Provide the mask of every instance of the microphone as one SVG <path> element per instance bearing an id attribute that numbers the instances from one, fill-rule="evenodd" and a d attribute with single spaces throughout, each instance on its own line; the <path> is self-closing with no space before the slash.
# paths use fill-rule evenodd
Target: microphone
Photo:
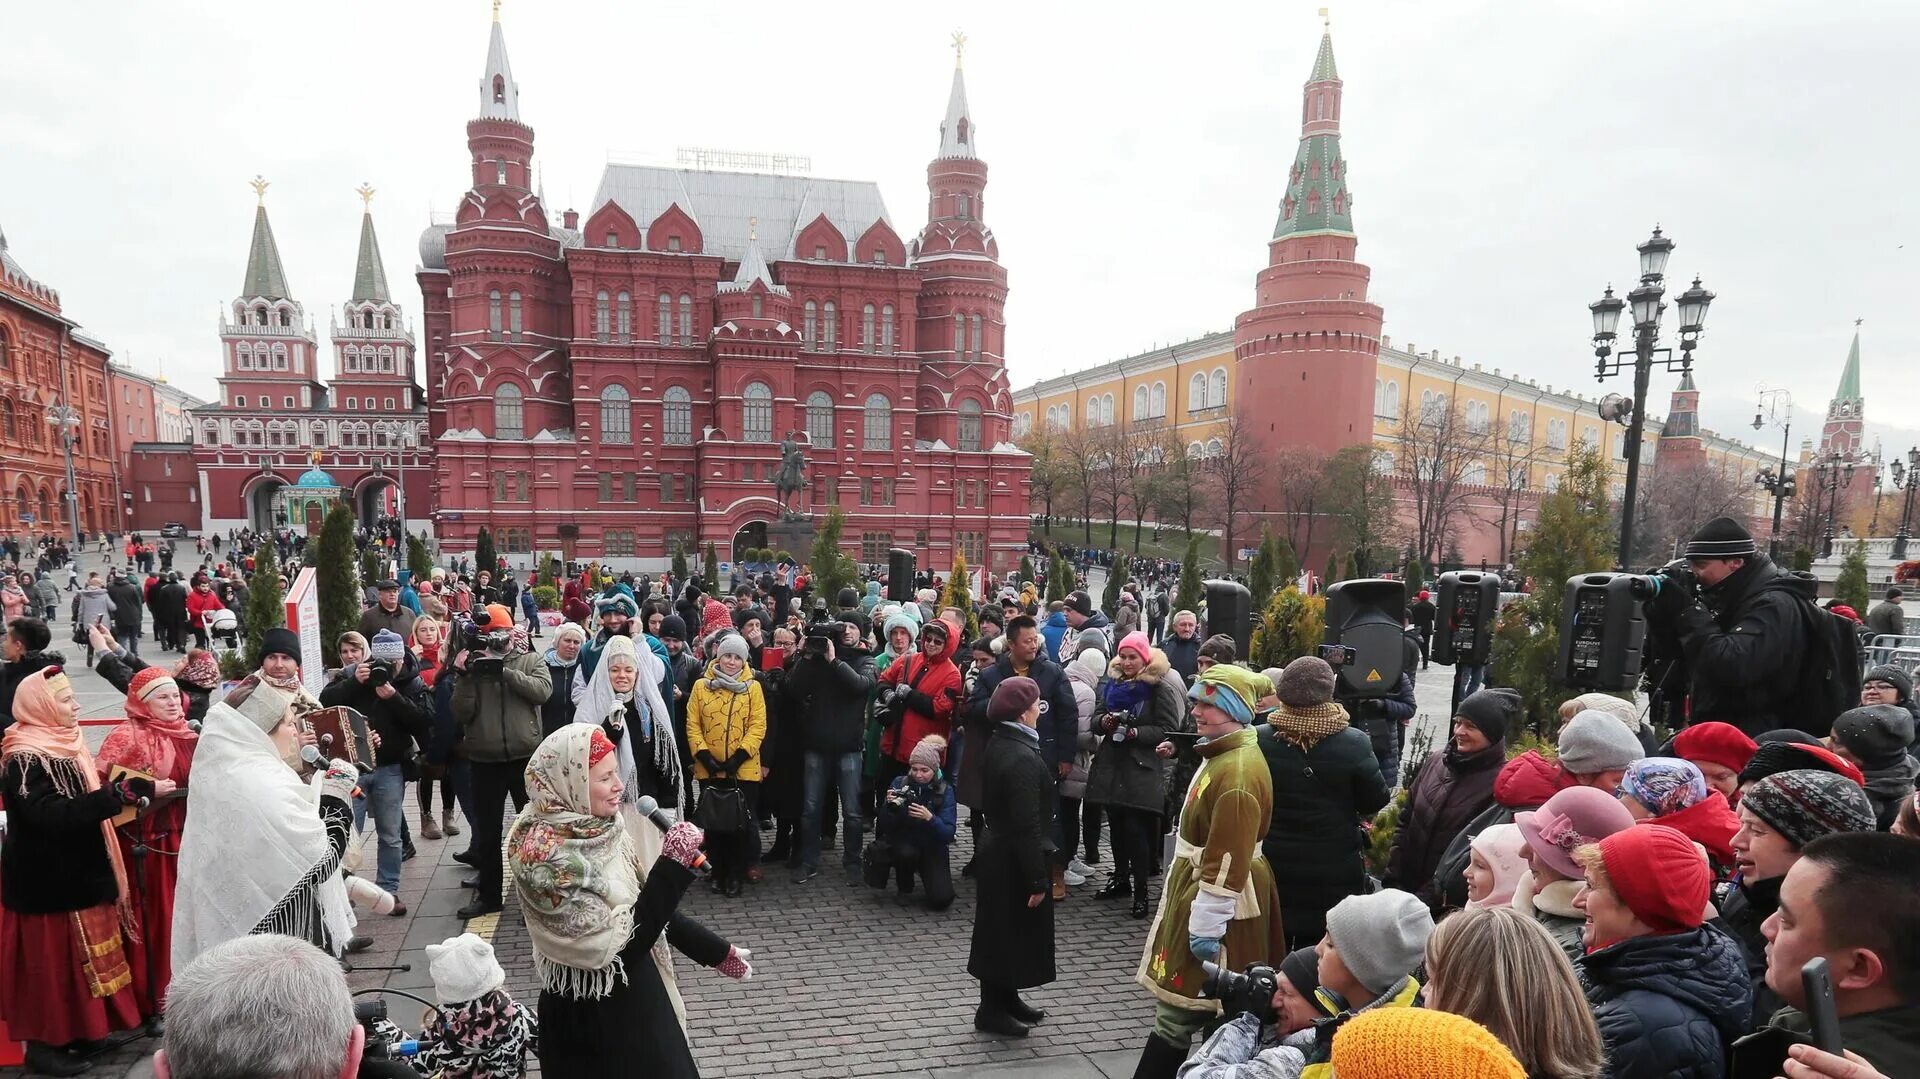
<path id="1" fill-rule="evenodd" d="M 636 803 L 636 810 L 663 833 L 669 830 L 675 822 L 671 820 L 659 806 L 657 800 L 651 796 L 642 796 Z M 709 872 L 710 866 L 704 854 L 696 851 L 694 864 L 690 867 L 697 872 Z"/>
<path id="2" fill-rule="evenodd" d="M 315 769 L 325 769 L 328 765 L 328 760 L 315 745 L 302 745 L 300 752 L 300 757 L 303 762 Z"/>

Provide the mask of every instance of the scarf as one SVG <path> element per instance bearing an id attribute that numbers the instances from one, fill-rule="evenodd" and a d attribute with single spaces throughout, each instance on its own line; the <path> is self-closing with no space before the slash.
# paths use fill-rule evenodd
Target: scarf
<path id="1" fill-rule="evenodd" d="M 642 890 L 633 840 L 620 817 L 596 817 L 587 812 L 590 802 L 588 774 L 594 737 L 605 738 L 596 725 L 576 722 L 553 733 L 536 749 L 524 773 L 529 802 L 513 823 L 507 837 L 507 856 L 534 949 L 536 970 L 545 989 L 575 999 L 602 998 L 627 979 L 620 953 L 633 933 L 632 906 Z"/>
<path id="2" fill-rule="evenodd" d="M 729 678 L 722 672 L 716 661 L 709 664 L 705 674 L 705 679 L 712 688 L 738 694 L 745 693 L 754 681 L 753 671 L 750 665 L 743 666 L 740 675 L 737 679 Z"/>
<path id="3" fill-rule="evenodd" d="M 154 714 L 144 696 L 137 697 L 130 690 L 125 700 L 126 722 L 114 730 L 103 745 L 99 760 L 104 764 L 119 764 L 152 774 L 157 778 L 172 778 L 181 783 L 191 766 L 198 735 L 185 720 L 185 702 L 183 697 L 181 717 L 164 721 Z M 176 763 L 181 766 L 176 777 Z M 125 731 L 127 738 L 118 737 Z"/>
<path id="4" fill-rule="evenodd" d="M 175 677 L 201 689 L 210 691 L 218 686 L 220 681 L 219 666 L 212 653 L 205 650 L 197 650 L 176 668 Z"/>
<path id="5" fill-rule="evenodd" d="M 1350 726 L 1350 718 L 1343 706 L 1330 701 L 1324 704 L 1297 708 L 1282 704 L 1267 715 L 1268 724 L 1282 740 L 1302 751 L 1309 751 L 1321 741 L 1336 734 Z"/>
<path id="6" fill-rule="evenodd" d="M 32 760 L 48 774 L 57 793 L 71 800 L 101 788 L 99 769 L 77 724 L 77 711 L 57 699 L 63 691 L 71 694 L 71 684 L 61 668 L 54 665 L 29 674 L 18 684 L 13 704 L 13 721 L 0 740 L 0 767 L 11 763 L 17 756 Z M 139 940 L 125 866 L 111 819 L 105 819 L 99 825 L 116 883 L 116 900 L 123 929 L 131 940 Z"/>
<path id="7" fill-rule="evenodd" d="M 631 637 L 613 637 L 608 640 L 601 657 L 574 708 L 574 723 L 598 726 L 609 720 L 624 724 L 627 704 L 633 704 L 638 718 L 637 728 L 616 742 L 620 773 L 626 793 L 623 801 L 631 805 L 639 798 L 634 744 L 636 737 L 650 748 L 652 765 L 671 790 L 680 786 L 680 760 L 675 738 L 655 736 L 656 729 L 664 734 L 671 730 L 671 723 L 657 724 L 656 718 L 671 716 L 659 690 L 667 668 L 651 650 L 640 650 Z M 637 668 L 635 689 L 621 695 L 614 692 L 610 684 L 609 661 L 624 656 Z"/>
<path id="8" fill-rule="evenodd" d="M 1107 683 L 1103 692 L 1103 703 L 1106 710 L 1113 712 L 1124 712 L 1137 717 L 1156 687 L 1141 679 L 1125 680 L 1112 677 Z"/>
<path id="9" fill-rule="evenodd" d="M 190 816 L 194 826 L 182 835 L 175 895 L 172 962 L 179 970 L 210 946 L 253 933 L 276 908 L 288 909 L 294 920 L 277 930 L 311 941 L 327 940 L 337 951 L 350 938 L 352 922 L 339 869 L 318 877 L 313 871 L 335 858 L 319 809 L 320 775 L 304 784 L 263 729 L 229 704 L 215 703 L 207 710 L 196 749 Z M 321 924 L 310 924 L 315 911 Z"/>

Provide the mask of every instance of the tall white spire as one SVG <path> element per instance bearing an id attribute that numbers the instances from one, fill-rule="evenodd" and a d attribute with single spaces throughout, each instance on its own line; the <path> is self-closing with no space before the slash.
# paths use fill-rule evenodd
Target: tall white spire
<path id="1" fill-rule="evenodd" d="M 943 158 L 977 158 L 974 146 L 976 133 L 970 117 L 963 72 L 963 53 L 966 40 L 965 34 L 957 31 L 952 35 L 956 59 L 947 111 L 941 125 L 941 146 L 939 156 Z"/>
<path id="2" fill-rule="evenodd" d="M 517 84 L 513 79 L 499 16 L 499 0 L 495 0 L 493 19 L 485 71 L 479 83 L 481 109 L 479 113 L 480 118 L 501 119 L 519 122 Z"/>

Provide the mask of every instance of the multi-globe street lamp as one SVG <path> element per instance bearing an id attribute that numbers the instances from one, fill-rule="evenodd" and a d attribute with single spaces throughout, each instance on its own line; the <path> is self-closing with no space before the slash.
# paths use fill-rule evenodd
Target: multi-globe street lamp
<path id="1" fill-rule="evenodd" d="M 1770 466 L 1762 468 L 1755 478 L 1755 483 L 1773 495 L 1773 513 L 1769 547 L 1769 559 L 1778 562 L 1780 534 L 1784 502 L 1795 495 L 1798 482 L 1788 466 L 1788 447 L 1790 435 L 1792 402 L 1790 392 L 1785 389 L 1768 390 L 1762 386 L 1753 426 L 1756 431 L 1769 424 L 1777 424 L 1783 431 L 1780 463 L 1777 471 Z"/>
<path id="2" fill-rule="evenodd" d="M 1589 305 L 1593 323 L 1597 382 L 1631 367 L 1634 374 L 1632 406 L 1625 447 L 1627 471 L 1619 540 L 1618 569 L 1627 569 L 1630 559 L 1644 425 L 1645 404 L 1656 355 L 1661 355 L 1667 371 L 1690 372 L 1692 352 L 1704 327 L 1704 318 L 1715 294 L 1702 287 L 1699 277 L 1675 299 L 1679 309 L 1680 356 L 1676 359 L 1671 348 L 1659 348 L 1660 321 L 1666 309 L 1664 271 L 1674 245 L 1657 226 L 1648 240 L 1639 245 L 1640 283 L 1623 302 L 1608 286 L 1601 300 Z M 1616 330 L 1622 311 L 1631 306 L 1633 319 L 1633 346 L 1630 361 L 1625 353 L 1615 354 Z"/>
<path id="3" fill-rule="evenodd" d="M 1836 534 L 1838 499 L 1840 489 L 1850 481 L 1858 462 L 1852 452 L 1839 453 L 1830 452 L 1817 461 L 1812 471 L 1815 482 L 1813 509 L 1815 523 L 1824 520 L 1824 524 L 1820 529 L 1821 559 L 1831 558 Z"/>
<path id="4" fill-rule="evenodd" d="M 55 429 L 64 451 L 65 483 L 65 501 L 76 554 L 84 548 L 84 542 L 79 512 L 74 463 L 74 445 L 79 437 L 75 430 L 82 425 L 81 412 L 64 403 L 47 408 L 46 420 Z"/>
<path id="5" fill-rule="evenodd" d="M 1904 462 L 1897 456 L 1891 463 L 1892 481 L 1897 490 L 1903 490 L 1901 523 L 1895 537 L 1891 557 L 1898 562 L 1906 560 L 1916 489 L 1920 489 L 1920 448 L 1910 448 Z"/>

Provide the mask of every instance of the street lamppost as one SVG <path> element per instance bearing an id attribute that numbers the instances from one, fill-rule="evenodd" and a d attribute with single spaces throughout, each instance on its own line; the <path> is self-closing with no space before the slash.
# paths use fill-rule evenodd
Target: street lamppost
<path id="1" fill-rule="evenodd" d="M 1855 465 L 1854 455 L 1850 453 L 1829 453 L 1815 466 L 1816 490 L 1814 509 L 1825 521 L 1821 534 L 1822 547 L 1820 558 L 1831 558 L 1836 534 L 1837 502 L 1843 476 L 1850 479 Z M 1819 500 L 1824 496 L 1826 500 L 1826 508 L 1822 512 Z"/>
<path id="2" fill-rule="evenodd" d="M 418 438 L 416 429 L 409 423 L 401 429 L 396 464 L 398 482 L 396 487 L 397 509 L 401 545 L 406 542 L 407 533 L 405 509 L 405 493 L 404 489 L 405 469 L 408 455 L 417 448 Z M 404 551 L 400 556 L 404 559 Z"/>
<path id="3" fill-rule="evenodd" d="M 1616 298 L 1610 285 L 1601 300 L 1589 305 L 1593 323 L 1597 382 L 1622 371 L 1631 363 L 1634 374 L 1632 403 L 1625 448 L 1627 471 L 1620 530 L 1618 568 L 1626 570 L 1630 559 L 1644 425 L 1645 403 L 1656 355 L 1663 355 L 1667 371 L 1689 372 L 1692 353 L 1703 330 L 1705 315 L 1715 294 L 1703 288 L 1699 277 L 1676 299 L 1679 309 L 1680 356 L 1676 359 L 1671 348 L 1658 348 L 1660 321 L 1665 309 L 1664 269 L 1675 244 L 1656 227 L 1649 239 L 1638 245 L 1641 284 L 1629 292 L 1626 301 Z M 1631 305 L 1633 320 L 1632 361 L 1614 351 L 1619 315 Z"/>
<path id="4" fill-rule="evenodd" d="M 74 443 L 78 437 L 74 430 L 82 424 L 80 412 L 63 403 L 47 408 L 46 421 L 54 427 L 64 451 L 65 485 L 65 497 L 69 521 L 74 540 L 74 549 L 76 558 L 85 546 L 78 511 L 78 498 L 74 462 Z"/>
<path id="5" fill-rule="evenodd" d="M 1904 462 L 1896 456 L 1891 465 L 1893 485 L 1903 491 L 1901 523 L 1895 537 L 1892 549 L 1892 558 L 1896 561 L 1905 561 L 1907 554 L 1910 524 L 1914 503 L 1915 490 L 1920 488 L 1920 448 L 1910 448 Z"/>
<path id="6" fill-rule="evenodd" d="M 1794 496 L 1797 485 L 1796 477 L 1789 471 L 1787 457 L 1791 426 L 1791 393 L 1785 389 L 1768 390 L 1762 385 L 1753 426 L 1756 431 L 1769 424 L 1778 424 L 1783 432 L 1779 469 L 1764 468 L 1755 476 L 1755 483 L 1773 495 L 1773 513 L 1769 547 L 1769 559 L 1778 562 L 1779 555 L 1780 530 L 1785 500 Z"/>

